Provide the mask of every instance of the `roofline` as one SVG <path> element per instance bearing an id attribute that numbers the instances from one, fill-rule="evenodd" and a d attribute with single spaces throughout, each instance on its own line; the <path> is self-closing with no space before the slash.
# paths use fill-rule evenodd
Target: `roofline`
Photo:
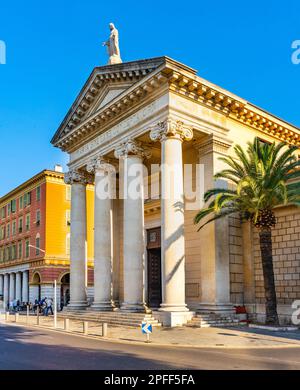
<path id="1" fill-rule="evenodd" d="M 52 145 L 55 145 L 57 136 L 59 135 L 61 130 L 67 122 L 69 117 L 72 113 L 74 108 L 77 104 L 81 97 L 85 89 L 86 89 L 94 75 L 99 72 L 103 73 L 112 71 L 115 72 L 122 71 L 124 67 L 129 68 L 137 63 L 144 66 L 149 65 L 152 63 L 156 63 L 156 67 L 168 62 L 174 65 L 178 66 L 184 70 L 195 74 L 198 72 L 182 63 L 176 61 L 166 56 L 161 56 L 159 57 L 153 57 L 153 58 L 137 60 L 118 64 L 101 66 L 94 67 L 87 80 L 83 86 L 80 90 L 70 108 L 50 141 Z"/>
<path id="2" fill-rule="evenodd" d="M 18 193 L 24 190 L 31 185 L 43 178 L 49 176 L 55 177 L 63 179 L 64 177 L 64 173 L 58 172 L 51 170 L 45 169 L 32 177 L 15 188 L 0 198 L 0 204 L 4 203 L 9 199 L 16 195 Z"/>

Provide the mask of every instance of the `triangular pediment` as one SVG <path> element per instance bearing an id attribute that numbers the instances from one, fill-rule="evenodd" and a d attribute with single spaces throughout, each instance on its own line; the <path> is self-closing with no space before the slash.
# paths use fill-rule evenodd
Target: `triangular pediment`
<path id="1" fill-rule="evenodd" d="M 98 111 L 122 93 L 132 85 L 132 83 L 109 83 L 102 88 L 97 97 L 91 106 L 91 107 L 86 113 L 86 117 L 90 116 L 97 112 Z"/>
<path id="2" fill-rule="evenodd" d="M 56 133 L 51 142 L 55 144 L 67 134 L 87 120 L 100 110 L 107 106 L 135 84 L 157 68 L 165 61 L 164 57 L 159 57 L 153 59 L 137 61 L 95 68 L 76 99 Z"/>

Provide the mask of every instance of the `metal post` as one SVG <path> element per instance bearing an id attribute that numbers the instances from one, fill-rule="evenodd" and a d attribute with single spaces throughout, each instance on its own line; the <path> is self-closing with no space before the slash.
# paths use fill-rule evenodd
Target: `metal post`
<path id="1" fill-rule="evenodd" d="M 57 328 L 57 297 L 56 292 L 57 286 L 57 282 L 55 279 L 54 284 L 54 328 Z"/>
<path id="2" fill-rule="evenodd" d="M 39 316 L 40 318 L 39 313 L 40 315 L 39 311 L 39 307 L 37 307 L 37 325 L 41 324 L 40 323 L 40 319 Z"/>
<path id="3" fill-rule="evenodd" d="M 68 332 L 69 330 L 69 320 L 70 319 L 66 318 L 64 320 L 64 330 Z"/>
<path id="4" fill-rule="evenodd" d="M 107 337 L 108 330 L 108 326 L 107 323 L 102 323 L 102 337 Z"/>
<path id="5" fill-rule="evenodd" d="M 83 333 L 84 335 L 88 335 L 88 323 L 89 322 L 85 321 L 83 323 Z"/>
<path id="6" fill-rule="evenodd" d="M 27 305 L 26 310 L 27 310 L 26 315 L 26 322 L 28 325 L 29 319 L 29 305 Z"/>
<path id="7" fill-rule="evenodd" d="M 6 312 L 5 315 L 5 321 L 8 322 L 9 320 L 9 312 Z"/>

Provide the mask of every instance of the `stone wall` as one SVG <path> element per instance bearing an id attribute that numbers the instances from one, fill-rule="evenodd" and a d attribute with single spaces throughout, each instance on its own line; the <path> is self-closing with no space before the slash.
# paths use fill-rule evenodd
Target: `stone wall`
<path id="1" fill-rule="evenodd" d="M 231 216 L 228 218 L 229 228 L 229 250 L 230 272 L 230 299 L 233 304 L 242 304 L 244 300 L 243 293 L 243 245 L 242 230 L 240 221 L 238 216 Z"/>
<path id="2" fill-rule="evenodd" d="M 273 241 L 273 256 L 275 280 L 278 304 L 286 304 L 290 305 L 295 300 L 300 298 L 300 210 L 290 209 L 281 209 L 276 214 L 278 223 L 272 233 Z M 258 232 L 254 230 L 254 250 L 255 284 L 255 295 L 256 303 L 264 303 L 264 293 L 263 274 L 262 270 Z"/>

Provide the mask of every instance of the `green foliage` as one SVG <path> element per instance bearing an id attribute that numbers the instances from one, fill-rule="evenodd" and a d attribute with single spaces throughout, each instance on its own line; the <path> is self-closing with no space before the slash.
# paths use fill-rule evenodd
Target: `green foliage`
<path id="1" fill-rule="evenodd" d="M 215 175 L 215 179 L 220 179 L 232 184 L 235 189 L 215 188 L 207 191 L 204 196 L 204 200 L 209 203 L 206 207 L 199 211 L 194 220 L 195 224 L 204 223 L 200 226 L 199 230 L 208 223 L 231 214 L 238 213 L 242 220 L 250 220 L 257 228 L 270 228 L 274 226 L 276 222 L 273 211 L 276 206 L 290 204 L 300 206 L 300 168 L 300 163 L 295 152 L 299 149 L 295 146 L 289 146 L 284 143 L 274 144 L 263 143 L 256 137 L 252 143 L 249 142 L 246 152 L 238 145 L 234 147 L 235 156 L 219 158 L 229 167 Z M 207 216 L 211 216 L 207 221 Z"/>

